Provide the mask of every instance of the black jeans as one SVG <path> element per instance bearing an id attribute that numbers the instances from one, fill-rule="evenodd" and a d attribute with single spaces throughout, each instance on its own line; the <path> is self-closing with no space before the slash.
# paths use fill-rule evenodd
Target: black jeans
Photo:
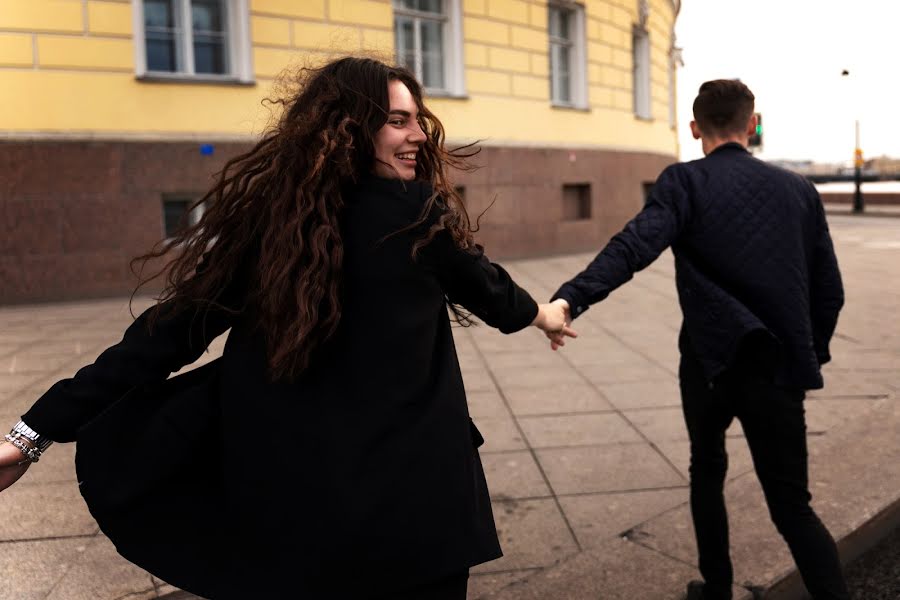
<path id="1" fill-rule="evenodd" d="M 703 376 L 698 365 L 689 354 L 683 354 L 680 372 L 682 403 L 691 446 L 690 477 L 690 499 L 699 557 L 699 569 L 705 581 L 704 598 L 730 600 L 733 574 L 729 551 L 728 525 L 723 490 L 727 466 L 725 431 L 736 416 L 741 423 L 773 522 L 787 543 L 807 589 L 815 600 L 850 600 L 833 539 L 809 504 L 806 432 L 803 391 L 779 388 L 765 378 L 745 368 L 726 373 L 711 384 Z"/>

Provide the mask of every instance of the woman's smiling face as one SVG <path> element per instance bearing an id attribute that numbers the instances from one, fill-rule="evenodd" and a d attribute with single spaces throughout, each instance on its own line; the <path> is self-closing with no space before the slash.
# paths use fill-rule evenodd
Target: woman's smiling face
<path id="1" fill-rule="evenodd" d="M 404 180 L 413 180 L 415 176 L 416 162 L 419 149 L 426 137 L 418 122 L 418 108 L 415 100 L 406 85 L 397 80 L 391 80 L 388 85 L 389 99 L 389 111 L 387 123 L 376 133 L 374 140 L 375 152 L 374 174 L 386 178 L 398 178 Z"/>

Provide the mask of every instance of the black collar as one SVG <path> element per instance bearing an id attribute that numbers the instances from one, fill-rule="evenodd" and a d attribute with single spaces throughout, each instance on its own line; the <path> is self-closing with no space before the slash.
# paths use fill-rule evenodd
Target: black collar
<path id="1" fill-rule="evenodd" d="M 741 144 L 737 142 L 728 142 L 718 146 L 709 153 L 708 156 L 723 150 L 738 150 L 749 154 L 749 150 Z"/>

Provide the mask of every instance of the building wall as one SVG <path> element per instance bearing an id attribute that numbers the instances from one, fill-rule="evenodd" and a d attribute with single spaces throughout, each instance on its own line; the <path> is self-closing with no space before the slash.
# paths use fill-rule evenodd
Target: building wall
<path id="1" fill-rule="evenodd" d="M 259 101 L 271 94 L 273 81 L 286 67 L 313 64 L 333 53 L 374 51 L 389 59 L 393 49 L 393 11 L 389 0 L 250 0 L 250 24 L 256 85 L 181 83 L 135 80 L 131 0 L 4 0 L 0 16 L 0 97 L 5 108 L 0 114 L 0 130 L 13 135 L 65 133 L 72 135 L 187 135 L 250 136 L 260 132 L 272 114 Z M 651 43 L 652 121 L 637 119 L 632 115 L 631 29 L 638 16 L 636 0 L 595 0 L 586 3 L 587 67 L 590 111 L 549 107 L 547 3 L 536 0 L 462 0 L 466 98 L 434 98 L 429 102 L 453 138 L 474 138 L 513 143 L 604 146 L 677 155 L 677 137 L 668 120 L 668 59 L 675 13 L 670 0 L 652 0 L 648 25 Z"/>
<path id="2" fill-rule="evenodd" d="M 202 154 L 197 143 L 157 141 L 73 141 L 62 145 L 51 139 L 25 142 L 0 142 L 0 168 L 3 174 L 0 198 L 0 304 L 32 301 L 70 299 L 129 293 L 137 281 L 129 270 L 129 259 L 143 253 L 164 236 L 159 198 L 169 194 L 200 196 L 213 180 L 209 176 L 223 166 L 226 159 L 249 147 L 242 143 L 218 143 L 212 156 Z M 509 147 L 486 147 L 476 163 L 493 166 L 457 175 L 464 189 L 465 201 L 473 221 L 486 210 L 476 237 L 492 258 L 517 257 L 576 251 L 599 247 L 643 205 L 641 187 L 632 181 L 651 182 L 670 160 L 652 153 L 629 154 L 600 150 L 528 149 Z M 563 217 L 563 184 L 590 184 L 590 219 L 566 221 Z"/>
<path id="3" fill-rule="evenodd" d="M 390 60 L 393 52 L 393 10 L 390 0 L 247 0 L 254 78 L 251 84 L 149 81 L 136 78 L 131 0 L 1 0 L 0 9 L 0 169 L 0 275 L 7 284 L 0 289 L 0 304 L 128 293 L 134 281 L 127 268 L 128 259 L 147 250 L 162 234 L 161 198 L 165 194 L 201 195 L 226 159 L 247 148 L 275 115 L 260 101 L 274 94 L 283 70 L 314 64 L 337 54 L 362 51 Z M 648 27 L 651 45 L 651 119 L 636 118 L 632 102 L 632 26 L 638 19 L 638 0 L 585 0 L 588 108 L 553 108 L 549 98 L 546 0 L 461 0 L 465 94 L 459 97 L 432 97 L 427 100 L 453 141 L 482 140 L 481 170 L 457 177 L 474 216 L 494 202 L 483 218 L 479 238 L 493 256 L 512 257 L 598 248 L 641 207 L 644 186 L 677 157 L 677 135 L 669 116 L 669 53 L 677 7 L 672 0 L 650 0 Z M 590 184 L 590 217 L 574 222 L 562 218 L 562 184 Z M 215 145 L 213 157 L 199 153 L 201 142 Z"/>

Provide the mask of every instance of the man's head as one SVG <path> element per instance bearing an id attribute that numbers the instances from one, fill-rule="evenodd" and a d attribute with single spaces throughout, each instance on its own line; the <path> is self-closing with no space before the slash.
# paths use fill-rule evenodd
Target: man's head
<path id="1" fill-rule="evenodd" d="M 698 95 L 693 104 L 694 120 L 690 124 L 694 139 L 702 139 L 704 153 L 708 153 L 723 143 L 736 142 L 746 146 L 749 136 L 755 131 L 756 119 L 754 112 L 754 95 L 745 84 L 737 80 L 720 79 L 705 82 L 700 86 Z"/>

